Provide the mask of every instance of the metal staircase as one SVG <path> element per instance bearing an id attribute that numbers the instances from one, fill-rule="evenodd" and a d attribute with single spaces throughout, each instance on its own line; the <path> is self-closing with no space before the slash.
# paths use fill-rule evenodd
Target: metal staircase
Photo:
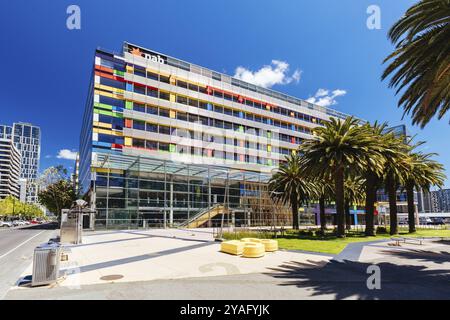
<path id="1" fill-rule="evenodd" d="M 196 228 L 200 227 L 211 219 L 220 214 L 225 214 L 228 212 L 222 204 L 217 204 L 213 206 L 200 211 L 196 214 L 187 220 L 183 222 L 179 225 L 179 227 L 190 228 Z"/>

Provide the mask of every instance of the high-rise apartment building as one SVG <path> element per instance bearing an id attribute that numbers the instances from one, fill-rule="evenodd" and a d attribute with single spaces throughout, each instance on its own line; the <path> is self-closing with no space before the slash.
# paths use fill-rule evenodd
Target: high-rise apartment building
<path id="1" fill-rule="evenodd" d="M 313 138 L 311 130 L 333 117 L 344 118 L 344 114 L 279 92 L 256 86 L 247 82 L 128 43 L 124 43 L 123 53 L 117 54 L 101 49 L 96 49 L 93 75 L 84 116 L 80 140 L 79 186 L 85 192 L 89 193 L 92 207 L 97 210 L 96 224 L 109 226 L 137 224 L 147 221 L 164 224 L 182 224 L 196 219 L 206 212 L 211 218 L 221 205 L 233 212 L 227 216 L 253 222 L 273 214 L 275 209 L 267 190 L 267 183 L 272 173 L 287 155 L 294 153 L 302 140 Z"/>
<path id="2" fill-rule="evenodd" d="M 20 197 L 20 187 L 19 183 L 21 162 L 21 156 L 19 151 L 14 145 L 11 139 L 0 138 L 0 199 L 3 199 L 8 196 Z"/>

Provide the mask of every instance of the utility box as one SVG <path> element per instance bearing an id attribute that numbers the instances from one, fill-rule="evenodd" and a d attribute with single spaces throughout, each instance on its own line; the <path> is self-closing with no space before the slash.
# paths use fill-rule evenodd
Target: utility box
<path id="1" fill-rule="evenodd" d="M 61 250 L 61 246 L 57 243 L 45 243 L 35 248 L 34 252 L 33 261 L 32 286 L 39 286 L 51 284 L 56 283 L 59 277 L 60 264 Z"/>
<path id="2" fill-rule="evenodd" d="M 61 244 L 80 244 L 81 242 L 83 226 L 83 212 L 76 210 L 69 210 L 63 209 L 61 215 L 60 240 Z"/>

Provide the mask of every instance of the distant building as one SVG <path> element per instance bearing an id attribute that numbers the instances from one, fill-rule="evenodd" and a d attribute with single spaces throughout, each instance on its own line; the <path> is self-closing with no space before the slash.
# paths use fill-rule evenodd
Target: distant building
<path id="1" fill-rule="evenodd" d="M 3 199 L 8 196 L 13 196 L 20 199 L 20 189 L 19 182 L 21 162 L 21 156 L 19 151 L 14 145 L 11 139 L 6 139 L 0 138 L 0 199 Z"/>
<path id="2" fill-rule="evenodd" d="M 18 149 L 21 154 L 22 161 L 20 171 L 20 179 L 26 179 L 25 201 L 29 203 L 36 203 L 38 190 L 37 184 L 37 180 L 39 168 L 40 156 L 41 134 L 40 128 L 29 123 L 18 122 L 13 124 L 13 126 L 4 125 L 0 125 L 0 138 L 8 139 L 12 139 L 16 148 Z M 23 180 L 21 184 L 23 187 Z"/>

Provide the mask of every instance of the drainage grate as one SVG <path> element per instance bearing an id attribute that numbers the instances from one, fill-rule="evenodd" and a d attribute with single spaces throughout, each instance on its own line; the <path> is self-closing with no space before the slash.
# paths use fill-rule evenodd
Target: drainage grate
<path id="1" fill-rule="evenodd" d="M 123 275 L 106 275 L 108 276 L 104 276 L 99 279 L 101 280 L 108 281 L 112 281 L 122 279 L 123 277 Z"/>

